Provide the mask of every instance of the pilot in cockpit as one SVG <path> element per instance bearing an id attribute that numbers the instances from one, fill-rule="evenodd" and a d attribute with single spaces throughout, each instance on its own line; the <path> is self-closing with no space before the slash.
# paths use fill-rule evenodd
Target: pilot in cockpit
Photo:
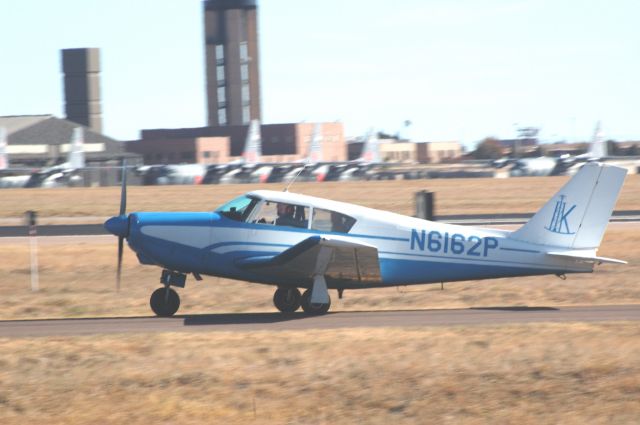
<path id="1" fill-rule="evenodd" d="M 300 222 L 294 218 L 295 207 L 293 205 L 284 203 L 277 203 L 277 214 L 278 216 L 275 222 L 276 225 L 289 226 L 300 227 Z"/>

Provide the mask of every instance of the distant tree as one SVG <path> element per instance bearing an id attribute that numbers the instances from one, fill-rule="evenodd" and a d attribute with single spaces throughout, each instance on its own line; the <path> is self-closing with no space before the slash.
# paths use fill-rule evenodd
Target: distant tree
<path id="1" fill-rule="evenodd" d="M 482 141 L 478 143 L 475 150 L 472 154 L 474 158 L 479 159 L 497 159 L 503 157 L 503 150 L 501 145 L 499 141 L 495 138 L 491 137 L 487 137 Z"/>

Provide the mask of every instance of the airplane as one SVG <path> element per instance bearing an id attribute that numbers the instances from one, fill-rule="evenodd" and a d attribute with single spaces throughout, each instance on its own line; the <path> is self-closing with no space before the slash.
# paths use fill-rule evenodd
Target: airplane
<path id="1" fill-rule="evenodd" d="M 383 164 L 380 153 L 379 142 L 376 134 L 372 128 L 366 137 L 360 157 L 344 165 L 338 169 L 336 179 L 340 181 L 361 180 L 370 179 L 375 173 L 371 170 Z"/>
<path id="2" fill-rule="evenodd" d="M 323 161 L 321 151 L 321 140 L 320 136 L 313 136 L 309 154 L 307 168 L 301 169 L 301 167 L 292 169 L 281 181 L 289 182 L 295 179 L 297 181 L 341 181 L 362 180 L 367 179 L 373 175 L 372 168 L 382 165 L 379 149 L 379 142 L 374 131 L 370 130 L 366 136 L 360 157 L 354 160 L 348 161 Z M 313 134 L 319 134 L 317 129 Z"/>
<path id="3" fill-rule="evenodd" d="M 259 120 L 252 120 L 248 132 L 241 161 L 210 167 L 204 182 L 209 183 L 262 183 L 286 181 L 321 181 L 323 169 L 319 164 L 322 158 L 322 145 L 321 124 L 317 123 L 314 127 L 307 157 L 298 161 L 288 162 L 262 162 L 262 147 Z"/>
<path id="4" fill-rule="evenodd" d="M 289 183 L 295 181 L 324 181 L 331 163 L 323 162 L 322 143 L 323 139 L 322 132 L 322 128 L 320 123 L 316 123 L 311 136 L 306 158 L 292 163 L 282 163 L 275 166 L 267 181 L 272 182 L 280 181 Z"/>
<path id="5" fill-rule="evenodd" d="M 4 127 L 0 127 L 0 170 L 4 170 L 9 168 L 7 151 L 6 150 L 7 141 L 6 130 Z"/>
<path id="6" fill-rule="evenodd" d="M 82 127 L 76 127 L 73 131 L 66 162 L 59 164 L 34 170 L 30 169 L 12 169 L 8 167 L 8 162 L 6 148 L 6 132 L 2 127 L 0 130 L 0 163 L 5 167 L 0 169 L 6 172 L 14 172 L 19 175 L 13 175 L 0 177 L 0 187 L 23 187 L 27 188 L 38 187 L 43 187 L 47 188 L 64 186 L 80 182 L 82 178 L 77 175 L 77 171 L 85 167 L 84 138 L 84 131 Z"/>
<path id="7" fill-rule="evenodd" d="M 600 121 L 598 121 L 595 127 L 591 143 L 589 144 L 589 148 L 586 153 L 571 157 L 572 161 L 600 161 L 608 156 L 608 150 L 607 143 L 604 138 L 604 133 L 602 130 Z"/>
<path id="8" fill-rule="evenodd" d="M 138 167 L 136 173 L 142 177 L 144 185 L 202 184 L 244 182 L 242 180 L 249 178 L 259 162 L 261 154 L 261 146 L 260 125 L 258 120 L 251 120 L 249 127 L 242 158 L 225 164 L 209 165 L 197 163 L 177 164 L 163 164 L 147 165 Z"/>
<path id="9" fill-rule="evenodd" d="M 165 185 L 188 184 L 200 184 L 207 170 L 207 166 L 203 164 L 193 163 L 187 164 L 165 164 L 140 166 L 136 168 L 136 173 L 141 176 L 143 185 Z"/>
<path id="10" fill-rule="evenodd" d="M 541 157 L 513 159 L 507 159 L 503 158 L 492 162 L 496 168 L 501 168 L 509 164 L 513 164 L 509 172 L 510 177 L 527 176 L 538 176 L 559 175 L 568 173 L 572 173 L 571 168 L 583 163 L 593 161 L 605 161 L 607 158 L 607 145 L 601 127 L 600 121 L 597 121 L 594 133 L 587 152 L 579 155 L 570 155 L 566 154 L 559 157 L 539 156 Z"/>
<path id="11" fill-rule="evenodd" d="M 248 131 L 244 149 L 242 159 L 225 164 L 210 166 L 204 178 L 202 183 L 257 183 L 303 181 L 320 181 L 337 180 L 344 171 L 349 170 L 349 177 L 356 171 L 360 172 L 352 175 L 358 176 L 366 171 L 374 164 L 380 164 L 377 144 L 374 136 L 370 135 L 367 140 L 361 157 L 353 161 L 324 161 L 322 153 L 322 128 L 320 123 L 316 123 L 313 129 L 306 158 L 291 162 L 261 162 L 262 151 L 261 144 L 260 126 L 258 120 L 252 120 Z"/>
<path id="12" fill-rule="evenodd" d="M 158 316 L 173 316 L 179 308 L 180 297 L 173 287 L 184 288 L 189 273 L 198 281 L 207 275 L 276 286 L 273 301 L 276 308 L 283 313 L 292 313 L 300 308 L 308 314 L 327 314 L 331 304 L 329 289 L 335 289 L 341 299 L 345 290 L 536 275 L 556 275 L 562 278 L 571 273 L 591 273 L 597 263 L 625 264 L 620 260 L 599 256 L 597 251 L 625 178 L 626 169 L 594 162 L 587 164 L 560 189 L 526 224 L 514 231 L 488 229 L 434 222 L 350 204 L 295 193 L 264 190 L 251 191 L 228 202 L 211 212 L 142 212 L 126 213 L 126 168 L 123 173 L 119 214 L 108 219 L 103 226 L 118 239 L 117 280 L 119 288 L 125 239 L 141 264 L 161 267 L 161 286 L 153 292 L 150 299 L 151 310 Z"/>
<path id="13" fill-rule="evenodd" d="M 549 176 L 562 174 L 567 169 L 564 166 L 563 158 L 557 158 L 545 156 L 539 156 L 541 157 L 523 158 L 517 159 L 513 161 L 513 164 L 509 171 L 509 177 L 534 176 Z"/>
<path id="14" fill-rule="evenodd" d="M 604 137 L 604 133 L 601 126 L 601 122 L 599 120 L 596 124 L 593 135 L 592 140 L 589 144 L 589 148 L 587 152 L 578 155 L 563 157 L 562 159 L 567 170 L 567 174 L 573 174 L 586 163 L 595 161 L 602 162 L 619 159 L 628 159 L 624 157 L 619 157 L 609 156 L 607 143 Z"/>
<path id="15" fill-rule="evenodd" d="M 24 187 L 30 176 L 32 170 L 26 169 L 20 169 L 10 168 L 8 159 L 7 146 L 7 133 L 6 128 L 0 126 L 0 188 L 9 188 Z"/>
<path id="16" fill-rule="evenodd" d="M 253 119 L 249 125 L 245 142 L 245 146 L 240 159 L 225 164 L 215 165 L 209 167 L 204 178 L 203 183 L 221 183 L 223 184 L 232 183 L 265 182 L 272 168 L 267 164 L 261 163 L 262 149 L 260 126 L 259 120 Z"/>

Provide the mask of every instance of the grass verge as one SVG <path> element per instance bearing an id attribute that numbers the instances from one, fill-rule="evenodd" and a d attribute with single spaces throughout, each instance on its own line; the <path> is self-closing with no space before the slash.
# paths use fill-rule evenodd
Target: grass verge
<path id="1" fill-rule="evenodd" d="M 640 416 L 640 329 L 636 323 L 610 323 L 606 324 L 551 324 L 405 329 L 389 328 L 329 331 L 123 335 L 66 338 L 0 339 L 0 415 L 3 424 L 81 424 L 216 423 L 303 424 L 366 423 L 370 424 L 405 423 L 474 424 L 485 423 L 524 424 L 635 424 Z"/>

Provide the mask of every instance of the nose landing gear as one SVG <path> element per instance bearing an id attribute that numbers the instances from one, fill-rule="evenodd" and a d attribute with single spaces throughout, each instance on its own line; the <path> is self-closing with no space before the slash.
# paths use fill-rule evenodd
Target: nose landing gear
<path id="1" fill-rule="evenodd" d="M 164 317 L 169 317 L 174 315 L 177 311 L 180 305 L 180 299 L 178 293 L 170 287 L 173 286 L 184 288 L 186 281 L 186 275 L 182 273 L 164 269 L 162 272 L 160 283 L 164 284 L 164 287 L 156 290 L 152 293 L 150 300 L 150 307 L 157 316 Z"/>

